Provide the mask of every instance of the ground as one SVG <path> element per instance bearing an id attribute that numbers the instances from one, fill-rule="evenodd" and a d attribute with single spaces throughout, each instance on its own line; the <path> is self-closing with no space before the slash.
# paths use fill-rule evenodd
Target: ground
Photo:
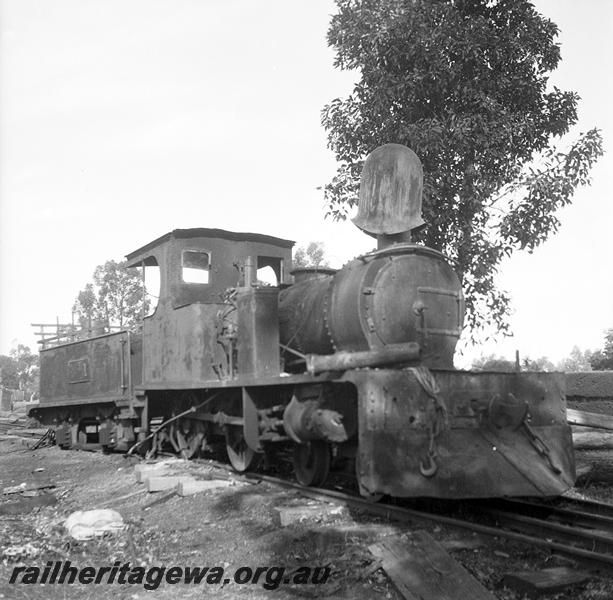
<path id="1" fill-rule="evenodd" d="M 135 480 L 134 465 L 138 460 L 121 455 L 61 450 L 55 446 L 31 451 L 17 438 L 0 440 L 0 489 L 33 481 L 55 484 L 49 495 L 24 498 L 14 494 L 0 497 L 0 598 L 90 599 L 202 598 L 274 598 L 282 600 L 299 597 L 342 599 L 398 599 L 402 597 L 368 550 L 369 545 L 390 535 L 410 535 L 415 529 L 425 529 L 438 541 L 456 540 L 466 542 L 465 547 L 451 551 L 452 556 L 500 600 L 520 600 L 518 594 L 499 587 L 503 573 L 573 564 L 568 561 L 539 550 L 498 539 L 478 538 L 466 532 L 433 525 L 394 524 L 349 509 L 305 499 L 296 492 L 278 489 L 265 483 L 236 482 L 233 486 L 182 497 L 176 495 L 147 508 L 153 500 L 167 497 L 168 493 L 147 494 Z M 149 567 L 223 566 L 224 578 L 241 567 L 283 567 L 287 575 L 299 567 L 330 567 L 328 581 L 318 585 L 281 582 L 277 589 L 265 589 L 266 579 L 243 585 L 236 583 L 201 585 L 163 582 L 156 590 L 146 590 L 144 584 L 9 584 L 15 566 L 44 567 L 48 561 L 67 561 L 79 566 L 112 566 L 116 561 Z M 72 512 L 104 507 L 118 510 L 126 526 L 124 530 L 87 541 L 76 541 L 69 536 L 63 524 Z M 613 579 L 594 577 L 585 587 L 547 598 L 603 600 L 613 598 Z M 311 507 L 305 519 L 282 527 L 278 508 L 292 506 Z M 217 473 L 207 461 L 193 461 L 180 467 L 199 477 Z M 601 499 L 610 500 L 612 495 L 601 487 L 594 487 Z M 32 503 L 57 500 L 53 505 L 31 507 Z M 581 490 L 588 495 L 594 490 Z"/>

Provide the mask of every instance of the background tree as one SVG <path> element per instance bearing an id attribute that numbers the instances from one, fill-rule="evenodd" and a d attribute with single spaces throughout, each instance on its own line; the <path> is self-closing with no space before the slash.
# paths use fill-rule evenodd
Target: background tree
<path id="1" fill-rule="evenodd" d="M 25 391 L 28 396 L 38 391 L 39 375 L 39 358 L 37 354 L 33 354 L 29 347 L 21 344 L 19 344 L 10 350 L 8 356 L 4 355 L 0 356 L 0 379 L 3 387 L 13 389 Z"/>
<path id="2" fill-rule="evenodd" d="M 493 354 L 482 356 L 474 360 L 471 369 L 485 371 L 492 371 L 513 372 L 516 368 L 515 362 Z"/>
<path id="3" fill-rule="evenodd" d="M 93 276 L 93 283 L 89 283 L 78 294 L 74 307 L 82 327 L 89 326 L 90 321 L 102 321 L 123 328 L 134 328 L 141 318 L 143 309 L 143 300 L 146 304 L 145 310 L 148 310 L 149 300 L 144 297 L 142 278 L 137 269 L 126 269 L 126 262 L 117 262 L 112 260 L 96 267 Z"/>
<path id="4" fill-rule="evenodd" d="M 524 357 L 521 361 L 521 370 L 526 371 L 544 371 L 548 372 L 555 371 L 556 367 L 551 360 L 544 356 L 534 359 L 528 357 Z"/>
<path id="5" fill-rule="evenodd" d="M 0 382 L 3 387 L 13 389 L 19 389 L 19 378 L 17 372 L 17 366 L 12 358 L 7 355 L 0 355 Z"/>
<path id="6" fill-rule="evenodd" d="M 594 353 L 588 350 L 582 351 L 578 346 L 574 346 L 570 352 L 569 356 L 554 364 L 549 358 L 544 356 L 534 359 L 526 356 L 520 359 L 520 370 L 525 371 L 543 371 L 547 372 L 558 371 L 567 372 L 588 371 L 593 370 L 590 361 Z M 474 360 L 471 366 L 472 369 L 481 370 L 488 370 L 509 372 L 515 370 L 515 362 L 494 354 L 488 354 L 480 357 Z"/>
<path id="7" fill-rule="evenodd" d="M 568 372 L 587 371 L 591 371 L 592 367 L 590 361 L 592 353 L 588 350 L 582 352 L 579 347 L 575 345 L 572 349 L 569 356 L 558 363 L 557 370 Z"/>
<path id="8" fill-rule="evenodd" d="M 322 242 L 310 242 L 306 247 L 302 246 L 298 247 L 295 252 L 292 263 L 294 268 L 319 267 L 328 267 L 329 265 L 328 261 L 325 257 L 325 248 Z"/>
<path id="9" fill-rule="evenodd" d="M 555 212 L 570 201 L 577 186 L 589 183 L 588 172 L 602 152 L 600 135 L 596 128 L 580 136 L 565 153 L 553 148 L 552 139 L 564 135 L 577 120 L 577 94 L 555 88 L 548 92 L 548 76 L 560 61 L 560 47 L 554 42 L 559 30 L 554 23 L 538 14 L 528 0 L 336 0 L 340 12 L 332 18 L 327 41 L 336 51 L 335 67 L 359 70 L 360 78 L 349 98 L 332 100 L 322 111 L 322 123 L 339 164 L 335 177 L 324 187 L 329 214 L 341 219 L 357 201 L 360 174 L 365 156 L 379 145 L 390 142 L 405 144 L 418 153 L 424 168 L 423 216 L 428 225 L 416 238 L 455 259 L 467 298 L 467 321 L 474 335 L 489 321 L 502 331 L 508 331 L 509 296 L 496 287 L 494 278 L 501 260 L 519 249 L 533 250 L 560 226 Z"/>
<path id="10" fill-rule="evenodd" d="M 598 350 L 592 353 L 590 357 L 590 365 L 595 370 L 613 370 L 613 328 L 607 330 L 605 333 L 605 342 L 603 350 Z"/>
<path id="11" fill-rule="evenodd" d="M 92 283 L 88 283 L 83 290 L 80 291 L 75 301 L 72 311 L 78 315 L 79 324 L 83 329 L 91 328 L 92 322 L 97 321 L 104 320 L 104 317 L 98 304 L 97 297 Z"/>

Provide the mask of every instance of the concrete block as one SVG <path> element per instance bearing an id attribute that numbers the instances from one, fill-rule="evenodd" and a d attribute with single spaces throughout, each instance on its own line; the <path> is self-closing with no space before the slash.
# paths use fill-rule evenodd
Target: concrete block
<path id="1" fill-rule="evenodd" d="M 342 513 L 342 507 L 332 507 L 323 503 L 322 505 L 307 505 L 280 507 L 275 508 L 279 514 L 279 519 L 281 526 L 287 526 L 296 523 L 313 520 L 319 520 L 324 519 L 332 515 L 337 515 Z"/>
<path id="2" fill-rule="evenodd" d="M 177 487 L 177 493 L 181 496 L 186 496 L 213 489 L 226 488 L 232 485 L 232 482 L 227 480 L 198 480 L 190 479 L 192 480 L 180 482 Z"/>
<path id="3" fill-rule="evenodd" d="M 163 463 L 155 463 L 149 464 L 143 463 L 145 464 L 139 464 L 134 467 L 134 471 L 137 483 L 145 483 L 149 476 L 156 475 L 161 475 L 169 468 Z"/>
<path id="4" fill-rule="evenodd" d="M 176 488 L 180 483 L 188 481 L 194 481 L 192 477 L 188 476 L 149 476 L 146 483 L 148 492 L 168 491 Z"/>
<path id="5" fill-rule="evenodd" d="M 570 587 L 575 585 L 582 584 L 590 579 L 589 573 L 575 570 L 564 567 L 544 569 L 538 572 L 522 572 L 510 574 L 505 574 L 502 581 L 503 586 L 520 593 L 525 594 L 530 598 L 537 598 L 543 595 L 564 592 Z"/>
<path id="6" fill-rule="evenodd" d="M 165 463 L 139 463 L 134 466 L 134 472 L 137 473 L 143 471 L 159 468 L 166 465 L 163 464 Z"/>
<path id="7" fill-rule="evenodd" d="M 467 538 L 441 541 L 440 544 L 446 551 L 451 552 L 459 550 L 476 550 L 487 546 L 487 541 L 481 538 L 473 537 Z"/>

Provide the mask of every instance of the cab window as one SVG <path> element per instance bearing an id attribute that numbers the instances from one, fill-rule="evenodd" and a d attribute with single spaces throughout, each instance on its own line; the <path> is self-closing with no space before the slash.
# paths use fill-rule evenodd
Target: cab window
<path id="1" fill-rule="evenodd" d="M 257 256 L 257 280 L 258 284 L 273 286 L 278 286 L 283 279 L 283 262 L 281 258 L 277 257 Z"/>
<path id="2" fill-rule="evenodd" d="M 186 283 L 205 284 L 209 284 L 210 256 L 208 252 L 189 250 L 182 251 L 182 280 Z"/>

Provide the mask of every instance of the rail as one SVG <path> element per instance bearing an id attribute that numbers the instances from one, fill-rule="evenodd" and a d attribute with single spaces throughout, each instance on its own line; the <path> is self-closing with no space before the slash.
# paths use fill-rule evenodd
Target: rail
<path id="1" fill-rule="evenodd" d="M 465 529 L 485 535 L 495 537 L 503 537 L 562 554 L 583 561 L 595 563 L 610 571 L 613 567 L 613 554 L 603 551 L 594 551 L 569 543 L 556 540 L 551 536 L 545 540 L 536 528 L 530 531 L 537 531 L 536 536 L 496 526 L 483 525 L 458 517 L 451 517 L 435 513 L 386 504 L 380 504 L 345 493 L 332 490 L 317 488 L 306 488 L 298 484 L 265 475 L 253 474 L 246 474 L 247 477 L 298 490 L 303 495 L 316 499 L 330 499 L 353 508 L 357 508 L 384 518 L 402 521 L 425 521 Z M 585 539 L 585 532 L 579 531 L 572 541 Z"/>
<path id="2" fill-rule="evenodd" d="M 597 565 L 609 573 L 613 573 L 613 552 L 599 542 L 605 539 L 608 532 L 610 544 L 613 539 L 613 526 L 605 532 L 601 526 L 603 522 L 599 521 L 599 531 L 586 530 L 575 525 L 564 528 L 549 527 L 551 524 L 541 519 L 534 519 L 537 523 L 524 522 L 524 528 L 519 531 L 513 530 L 521 527 L 522 518 L 514 519 L 512 527 L 486 525 L 469 520 L 463 517 L 454 517 L 432 512 L 383 503 L 376 503 L 351 494 L 329 489 L 306 487 L 287 480 L 257 473 L 243 473 L 242 477 L 252 480 L 257 480 L 297 491 L 304 496 L 318 500 L 331 501 L 387 519 L 405 522 L 425 522 L 459 528 L 493 537 L 501 537 L 561 554 L 578 560 L 592 566 Z M 213 460 L 207 462 L 225 470 L 232 470 L 230 466 Z M 597 551 L 581 546 L 586 544 L 586 539 L 591 548 L 603 548 Z M 603 505 L 610 509 L 613 516 L 613 505 Z M 543 536 L 543 530 L 546 526 L 548 535 Z M 566 510 L 566 517 L 574 511 Z M 556 535 L 563 530 L 563 536 Z"/>

